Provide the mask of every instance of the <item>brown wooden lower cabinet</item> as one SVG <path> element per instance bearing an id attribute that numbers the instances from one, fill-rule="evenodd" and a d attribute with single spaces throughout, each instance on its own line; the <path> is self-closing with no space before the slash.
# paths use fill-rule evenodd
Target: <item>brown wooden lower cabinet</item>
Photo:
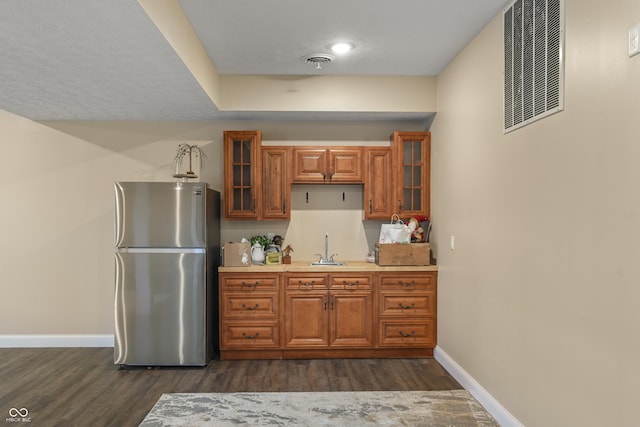
<path id="1" fill-rule="evenodd" d="M 280 349 L 280 309 L 279 274 L 265 274 L 247 273 L 245 274 L 220 274 L 220 345 L 221 351 L 233 350 L 247 352 L 253 352 L 265 349 Z"/>
<path id="2" fill-rule="evenodd" d="M 284 348 L 315 348 L 320 347 L 328 349 L 336 347 L 361 348 L 370 348 L 374 345 L 373 336 L 373 276 L 360 274 L 355 275 L 337 274 L 316 276 L 289 274 L 285 276 L 286 286 L 284 308 L 285 337 Z"/>
<path id="3" fill-rule="evenodd" d="M 220 359 L 344 358 L 431 357 L 436 343 L 436 303 L 437 271 L 420 272 L 277 273 L 220 273 Z"/>
<path id="4" fill-rule="evenodd" d="M 329 341 L 327 302 L 327 293 L 315 291 L 294 291 L 286 293 L 285 300 L 285 338 L 284 347 L 293 348 L 328 347 Z"/>

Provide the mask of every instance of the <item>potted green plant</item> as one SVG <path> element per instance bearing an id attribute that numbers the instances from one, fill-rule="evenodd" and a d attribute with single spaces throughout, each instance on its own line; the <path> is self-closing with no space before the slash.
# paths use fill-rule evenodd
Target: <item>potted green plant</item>
<path id="1" fill-rule="evenodd" d="M 272 242 L 270 238 L 268 236 L 264 235 L 255 235 L 250 238 L 251 245 L 253 246 L 257 243 L 263 248 L 267 246 Z"/>

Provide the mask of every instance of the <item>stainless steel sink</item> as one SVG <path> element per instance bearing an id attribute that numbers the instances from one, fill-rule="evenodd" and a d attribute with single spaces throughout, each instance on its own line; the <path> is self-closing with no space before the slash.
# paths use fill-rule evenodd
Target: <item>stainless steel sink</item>
<path id="1" fill-rule="evenodd" d="M 322 262 L 317 261 L 313 262 L 310 262 L 309 265 L 312 266 L 345 266 L 346 264 L 347 263 L 341 262 L 336 262 L 338 261 L 330 262 Z"/>

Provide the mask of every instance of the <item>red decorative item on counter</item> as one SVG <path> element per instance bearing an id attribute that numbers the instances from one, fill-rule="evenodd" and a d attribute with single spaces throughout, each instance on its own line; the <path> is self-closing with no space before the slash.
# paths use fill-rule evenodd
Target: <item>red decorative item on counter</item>
<path id="1" fill-rule="evenodd" d="M 417 215 L 409 219 L 408 224 L 411 231 L 411 242 L 416 243 L 422 243 L 426 241 L 426 234 L 424 229 L 420 225 L 420 223 L 428 220 L 428 217 L 424 215 Z"/>

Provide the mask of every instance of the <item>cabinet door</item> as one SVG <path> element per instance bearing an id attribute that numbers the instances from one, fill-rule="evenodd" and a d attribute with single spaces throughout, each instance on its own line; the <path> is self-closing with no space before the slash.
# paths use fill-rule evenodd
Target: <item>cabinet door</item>
<path id="1" fill-rule="evenodd" d="M 298 147 L 293 147 L 293 168 L 292 181 L 295 183 L 362 183 L 364 178 L 363 173 L 363 149 L 360 147 L 333 147 L 328 149 L 322 148 Z"/>
<path id="2" fill-rule="evenodd" d="M 290 197 L 291 193 L 290 188 L 289 170 L 290 160 L 290 149 L 286 147 L 262 147 L 262 218 L 267 219 L 290 219 Z"/>
<path id="3" fill-rule="evenodd" d="M 258 219 L 260 215 L 257 197 L 260 193 L 260 185 L 258 175 L 260 169 L 258 151 L 261 141 L 260 131 L 224 131 L 224 148 L 225 218 Z"/>
<path id="4" fill-rule="evenodd" d="M 331 183 L 363 183 L 363 169 L 362 164 L 363 152 L 362 148 L 329 148 L 329 165 L 327 173 L 327 180 Z"/>
<path id="5" fill-rule="evenodd" d="M 393 172 L 393 153 L 391 147 L 368 147 L 365 152 L 365 163 L 366 171 L 363 190 L 364 196 L 363 206 L 365 219 L 382 219 L 386 220 L 393 216 L 395 203 L 394 183 L 395 175 Z"/>
<path id="6" fill-rule="evenodd" d="M 327 347 L 329 343 L 328 332 L 328 292 L 311 291 L 307 292 L 292 291 L 286 293 L 285 302 L 285 347 L 291 348 L 300 347 Z"/>
<path id="7" fill-rule="evenodd" d="M 330 347 L 371 347 L 373 344 L 373 296 L 372 291 L 339 291 L 330 293 Z"/>
<path id="8" fill-rule="evenodd" d="M 293 147 L 293 166 L 292 181 L 299 183 L 324 183 L 327 178 L 327 149 L 321 149 L 301 148 Z"/>
<path id="9" fill-rule="evenodd" d="M 416 215 L 424 215 L 429 216 L 430 212 L 430 132 L 394 132 L 393 141 L 395 150 L 396 178 L 397 213 L 404 218 Z"/>

